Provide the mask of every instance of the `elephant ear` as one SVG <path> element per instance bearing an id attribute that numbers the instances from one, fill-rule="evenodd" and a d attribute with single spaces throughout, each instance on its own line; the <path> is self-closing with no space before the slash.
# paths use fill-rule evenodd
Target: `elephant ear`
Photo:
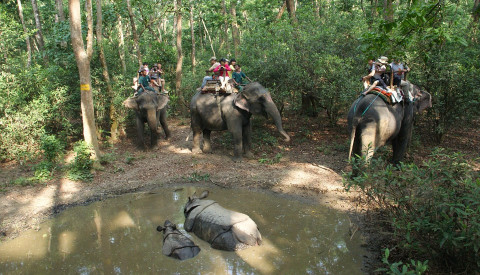
<path id="1" fill-rule="evenodd" d="M 135 98 L 129 97 L 131 98 L 126 99 L 123 103 L 123 105 L 127 108 L 138 110 L 138 104 Z"/>
<path id="2" fill-rule="evenodd" d="M 239 108 L 248 112 L 250 112 L 250 108 L 249 103 L 247 99 L 243 94 L 244 93 L 239 93 L 234 100 L 234 104 Z"/>
<path id="3" fill-rule="evenodd" d="M 414 112 L 416 113 L 420 113 L 426 109 L 432 107 L 431 96 L 431 94 L 425 91 L 418 89 L 416 93 L 415 92 L 414 101 L 415 99 Z"/>
<path id="4" fill-rule="evenodd" d="M 161 109 L 165 108 L 165 107 L 169 101 L 169 99 L 168 95 L 160 94 L 162 95 L 158 95 L 158 105 L 157 110 L 161 110 Z"/>

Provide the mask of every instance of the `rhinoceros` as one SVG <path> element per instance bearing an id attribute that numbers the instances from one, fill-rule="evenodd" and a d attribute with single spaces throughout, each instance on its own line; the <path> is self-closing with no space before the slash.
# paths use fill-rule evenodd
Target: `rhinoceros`
<path id="1" fill-rule="evenodd" d="M 162 253 L 167 256 L 182 260 L 189 259 L 195 257 L 199 253 L 201 249 L 191 240 L 177 229 L 175 224 L 171 223 L 169 220 L 165 220 L 164 227 L 160 226 L 157 227 L 157 230 L 164 233 Z"/>
<path id="2" fill-rule="evenodd" d="M 212 248 L 229 251 L 234 251 L 261 244 L 262 238 L 255 222 L 247 215 L 226 209 L 219 205 L 216 201 L 210 200 L 205 200 L 209 193 L 208 191 L 204 191 L 199 198 L 194 194 L 191 198 L 189 197 L 184 209 L 185 220 L 184 227 L 187 232 L 192 232 L 200 238 L 210 243 Z"/>

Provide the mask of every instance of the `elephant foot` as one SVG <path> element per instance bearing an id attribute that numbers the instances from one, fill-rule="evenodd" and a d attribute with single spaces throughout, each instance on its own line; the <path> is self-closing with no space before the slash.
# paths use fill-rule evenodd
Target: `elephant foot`
<path id="1" fill-rule="evenodd" d="M 239 163 L 243 161 L 241 160 L 243 160 L 241 156 L 235 156 L 237 157 L 233 157 L 233 161 L 236 163 Z"/>
<path id="2" fill-rule="evenodd" d="M 212 151 L 212 150 L 210 146 L 205 146 L 204 144 L 203 153 L 211 153 Z"/>
<path id="3" fill-rule="evenodd" d="M 251 159 L 255 158 L 254 157 L 254 154 L 250 151 L 249 151 L 245 153 L 245 157 Z"/>
<path id="4" fill-rule="evenodd" d="M 202 153 L 202 150 L 199 148 L 192 148 L 192 153 L 194 154 L 198 154 Z"/>

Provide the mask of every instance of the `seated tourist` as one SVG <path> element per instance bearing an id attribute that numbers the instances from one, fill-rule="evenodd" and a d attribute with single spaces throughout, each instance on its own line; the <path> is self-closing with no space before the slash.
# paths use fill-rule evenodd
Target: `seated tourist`
<path id="1" fill-rule="evenodd" d="M 138 96 L 142 94 L 145 90 L 149 90 L 153 92 L 157 92 L 150 86 L 150 78 L 147 74 L 145 69 L 143 68 L 142 68 L 138 71 L 140 72 L 140 76 L 138 79 L 138 84 L 139 86 L 138 90 L 135 94 L 135 96 Z"/>
<path id="2" fill-rule="evenodd" d="M 386 70 L 386 66 L 385 65 L 387 62 L 388 58 L 383 56 L 380 58 L 375 62 L 369 75 L 368 75 L 363 78 L 364 80 L 368 78 L 370 79 L 370 83 L 371 83 L 370 87 L 365 91 L 364 90 L 363 95 L 365 95 L 372 90 L 377 86 L 380 86 L 382 89 L 387 90 L 387 86 L 383 80 L 382 77 Z"/>
<path id="3" fill-rule="evenodd" d="M 244 84 L 243 82 L 243 78 L 245 78 L 250 82 L 252 82 L 250 78 L 248 78 L 244 72 L 242 72 L 241 66 L 237 64 L 236 66 L 235 64 L 235 70 L 233 74 L 233 78 L 235 86 L 239 91 L 243 90 L 243 87 L 240 85 Z"/>
<path id="4" fill-rule="evenodd" d="M 220 65 L 221 64 L 216 61 L 216 57 L 211 57 L 210 60 L 211 67 L 207 70 L 206 71 L 207 74 L 212 73 L 216 67 Z M 201 88 L 203 91 L 205 86 L 208 80 L 212 80 L 213 78 L 210 74 L 209 76 L 205 76 L 202 83 Z"/>
<path id="5" fill-rule="evenodd" d="M 215 68 L 214 71 L 215 74 L 218 75 L 219 79 L 221 83 L 221 89 L 226 89 L 226 84 L 229 82 L 227 81 L 231 78 L 228 75 L 228 71 L 232 71 L 232 70 L 227 63 L 226 59 L 224 58 L 223 57 L 220 61 L 220 65 Z"/>

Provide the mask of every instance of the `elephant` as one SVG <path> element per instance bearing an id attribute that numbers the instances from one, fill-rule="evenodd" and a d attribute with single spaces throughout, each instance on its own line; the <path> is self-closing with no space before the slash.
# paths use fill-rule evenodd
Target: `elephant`
<path id="1" fill-rule="evenodd" d="M 167 110 L 166 106 L 169 100 L 168 95 L 159 94 L 146 90 L 143 93 L 136 97 L 131 97 L 124 101 L 123 103 L 126 108 L 134 109 L 136 113 L 137 139 L 137 146 L 140 148 L 144 148 L 144 123 L 148 123 L 150 130 L 151 137 L 150 144 L 151 147 L 156 147 L 160 130 L 159 125 L 160 123 L 166 135 L 166 139 L 170 138 L 171 134 L 166 121 Z"/>
<path id="2" fill-rule="evenodd" d="M 352 105 L 348 114 L 348 130 L 350 134 L 350 139 L 349 160 L 353 154 L 365 158 L 368 163 L 375 151 L 391 141 L 393 152 L 392 163 L 397 164 L 402 161 L 406 153 L 412 134 L 414 115 L 432 106 L 430 94 L 416 86 L 412 85 L 411 91 L 413 100 L 406 99 L 402 102 L 391 106 L 377 96 L 372 94 L 368 94 L 357 99 Z"/>
<path id="3" fill-rule="evenodd" d="M 226 209 L 221 206 L 216 202 L 212 200 L 205 200 L 209 193 L 208 191 L 204 191 L 198 198 L 195 193 L 191 198 L 189 197 L 184 209 L 185 220 L 184 227 L 187 232 L 193 232 L 200 238 L 211 244 L 211 248 L 229 251 L 234 251 L 261 244 L 262 238 L 255 222 L 248 216 L 244 214 Z"/>
<path id="4" fill-rule="evenodd" d="M 241 161 L 243 152 L 249 158 L 253 157 L 251 150 L 251 127 L 250 118 L 252 114 L 257 114 L 270 115 L 273 119 L 278 131 L 285 137 L 285 141 L 290 141 L 289 135 L 283 130 L 281 116 L 271 97 L 270 93 L 258 82 L 254 82 L 246 85 L 242 92 L 223 95 L 218 95 L 210 93 L 202 94 L 199 90 L 192 98 L 190 106 L 191 120 L 191 126 L 193 133 L 193 144 L 192 153 L 201 153 L 200 146 L 201 136 L 203 132 L 203 153 L 211 153 L 211 144 L 210 137 L 211 131 L 218 131 L 227 130 L 231 132 L 233 136 L 234 146 L 234 161 Z"/>
<path id="5" fill-rule="evenodd" d="M 196 256 L 201 250 L 195 243 L 183 234 L 177 229 L 176 225 L 172 223 L 168 220 L 166 220 L 163 227 L 158 225 L 157 230 L 164 233 L 163 242 L 162 253 L 167 256 L 175 258 L 180 260 L 184 260 L 192 258 Z"/>

